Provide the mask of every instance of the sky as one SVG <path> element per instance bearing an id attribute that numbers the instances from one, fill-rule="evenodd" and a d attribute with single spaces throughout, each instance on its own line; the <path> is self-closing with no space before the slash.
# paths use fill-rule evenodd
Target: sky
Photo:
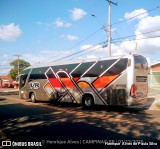
<path id="1" fill-rule="evenodd" d="M 0 75 L 7 75 L 11 67 L 9 63 L 16 59 L 18 54 L 21 59 L 28 61 L 31 65 L 41 63 L 65 60 L 108 57 L 107 37 L 108 37 L 107 27 L 108 23 L 108 2 L 105 0 L 22 0 L 0 0 Z M 160 61 L 160 0 L 113 0 L 118 5 L 111 5 L 111 20 L 112 28 L 111 33 L 112 43 L 111 47 L 112 55 L 122 55 L 130 53 L 136 53 L 144 55 L 149 61 L 152 64 Z"/>

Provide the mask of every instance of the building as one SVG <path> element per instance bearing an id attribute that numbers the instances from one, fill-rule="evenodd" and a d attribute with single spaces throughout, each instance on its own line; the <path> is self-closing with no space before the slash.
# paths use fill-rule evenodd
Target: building
<path id="1" fill-rule="evenodd" d="M 12 80 L 10 76 L 0 76 L 0 88 L 8 88 L 13 86 L 11 85 L 13 80 Z"/>
<path id="2" fill-rule="evenodd" d="M 156 63 L 152 65 L 151 64 L 151 69 L 153 73 L 158 72 L 160 73 L 160 62 L 159 62 L 157 63 Z"/>
<path id="3" fill-rule="evenodd" d="M 159 62 L 152 64 L 150 70 L 150 86 L 153 87 L 160 87 L 160 60 Z"/>
<path id="4" fill-rule="evenodd" d="M 19 86 L 19 82 L 15 81 L 14 82 L 10 76 L 0 76 L 0 88 L 17 88 L 18 90 Z"/>

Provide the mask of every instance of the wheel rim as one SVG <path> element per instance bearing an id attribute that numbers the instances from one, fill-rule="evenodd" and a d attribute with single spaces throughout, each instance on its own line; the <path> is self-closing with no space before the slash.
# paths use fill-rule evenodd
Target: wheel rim
<path id="1" fill-rule="evenodd" d="M 87 107 L 88 105 L 88 107 L 92 105 L 92 99 L 90 97 L 86 97 L 85 102 L 84 102 Z"/>

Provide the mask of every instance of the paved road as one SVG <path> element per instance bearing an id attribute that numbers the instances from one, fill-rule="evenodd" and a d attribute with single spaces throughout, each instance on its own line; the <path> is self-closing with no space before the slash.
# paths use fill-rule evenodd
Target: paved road
<path id="1" fill-rule="evenodd" d="M 108 147 L 112 148 L 116 142 L 123 140 L 123 144 L 131 141 L 132 145 L 134 140 L 139 140 L 145 143 L 153 142 L 155 144 L 146 145 L 145 144 L 145 148 L 159 148 L 160 142 L 160 117 L 159 119 L 160 111 L 150 111 L 152 110 L 140 111 L 127 109 L 115 107 L 105 108 L 107 107 L 97 107 L 93 110 L 83 110 L 80 106 L 76 105 L 52 105 L 46 102 L 40 103 L 33 103 L 26 101 L 18 99 L 18 95 L 10 95 L 6 96 L 0 96 L 0 128 L 5 135 L 12 141 L 20 142 L 24 142 L 28 141 L 33 142 L 42 142 L 42 145 L 47 147 L 52 148 L 56 145 L 56 147 L 61 148 L 65 146 L 59 144 L 61 143 L 67 145 L 72 144 L 76 144 L 76 148 L 90 148 L 95 148 L 98 146 L 95 144 L 101 144 L 100 148 L 101 147 Z M 124 145 L 120 147 L 135 148 L 140 148 L 144 147 L 144 144 L 132 146 L 128 145 L 126 146 Z M 104 143 L 99 142 L 97 143 L 98 140 L 107 141 L 113 143 L 105 146 Z"/>

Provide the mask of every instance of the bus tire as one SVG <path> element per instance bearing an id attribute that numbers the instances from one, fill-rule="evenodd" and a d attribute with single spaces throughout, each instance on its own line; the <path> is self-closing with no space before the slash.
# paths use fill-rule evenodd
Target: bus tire
<path id="1" fill-rule="evenodd" d="M 87 94 L 83 96 L 82 99 L 82 104 L 83 108 L 89 109 L 94 107 L 94 100 L 92 95 L 88 94 Z"/>
<path id="2" fill-rule="evenodd" d="M 30 96 L 31 102 L 35 103 L 36 101 L 36 97 L 34 93 L 31 93 L 31 98 Z"/>

